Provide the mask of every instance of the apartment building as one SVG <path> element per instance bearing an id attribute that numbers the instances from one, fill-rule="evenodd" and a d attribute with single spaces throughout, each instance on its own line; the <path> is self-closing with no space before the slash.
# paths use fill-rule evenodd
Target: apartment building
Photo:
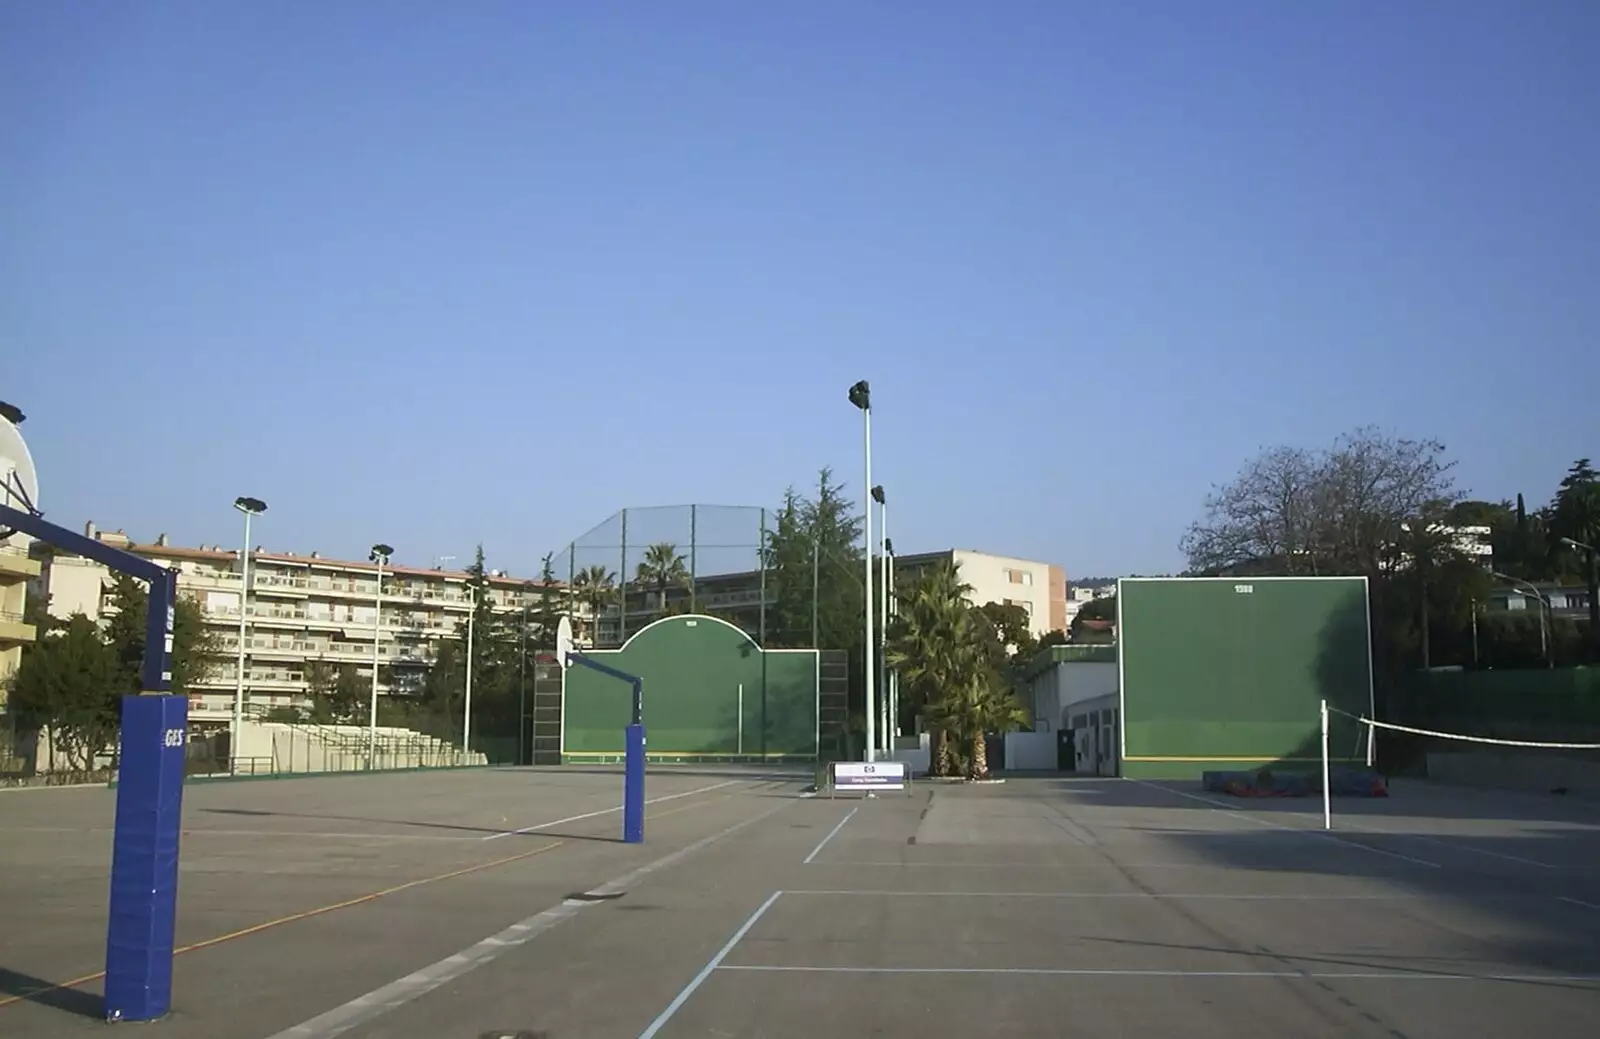
<path id="1" fill-rule="evenodd" d="M 29 555 L 28 546 L 32 539 L 26 534 L 17 533 L 0 539 L 0 707 L 4 706 L 9 677 L 20 665 L 22 647 L 34 641 L 36 634 L 34 626 L 23 622 L 29 585 L 38 576 L 39 566 Z M 31 473 L 33 466 L 25 445 L 14 427 L 24 421 L 20 411 L 0 401 L 0 422 L 6 435 L 0 438 L 0 502 L 13 507 L 26 507 L 26 503 L 15 498 L 11 492 L 17 477 L 16 472 Z"/>
<path id="2" fill-rule="evenodd" d="M 37 578 L 40 570 L 38 562 L 32 559 L 26 546 L 31 539 L 21 533 L 0 540 L 0 707 L 4 706 L 8 679 L 20 665 L 23 646 L 33 642 L 36 635 L 35 626 L 23 621 L 29 584 Z"/>
<path id="3" fill-rule="evenodd" d="M 122 531 L 106 532 L 88 524 L 85 535 L 177 570 L 179 594 L 194 599 L 222 654 L 206 678 L 190 690 L 190 722 L 226 724 L 237 687 L 242 597 L 244 601 L 244 698 L 257 709 L 304 704 L 309 694 L 307 671 L 312 662 L 354 666 L 369 681 L 377 662 L 380 695 L 412 695 L 418 691 L 443 639 L 454 635 L 473 607 L 466 571 L 384 566 L 380 599 L 376 563 L 326 559 L 319 554 L 269 553 L 258 547 L 250 553 L 250 590 L 245 596 L 239 550 L 207 545 L 191 548 L 171 545 L 164 534 L 151 543 L 136 543 Z M 77 611 L 99 620 L 111 574 L 101 565 L 36 541 L 33 562 L 51 614 L 62 619 Z M 492 571 L 487 582 L 493 608 L 517 611 L 537 603 L 537 583 Z"/>
<path id="4" fill-rule="evenodd" d="M 962 580 L 973 589 L 967 598 L 975 605 L 997 602 L 1021 607 L 1030 619 L 1030 629 L 1037 638 L 1051 631 L 1065 631 L 1068 624 L 1067 580 L 1064 569 L 1057 565 L 965 549 L 951 549 L 942 551 L 901 556 L 896 559 L 897 580 L 906 580 L 920 567 L 947 560 L 956 564 Z"/>

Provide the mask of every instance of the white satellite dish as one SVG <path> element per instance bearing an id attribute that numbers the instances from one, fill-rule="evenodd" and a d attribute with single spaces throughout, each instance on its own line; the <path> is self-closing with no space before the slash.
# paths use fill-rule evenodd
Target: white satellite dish
<path id="1" fill-rule="evenodd" d="M 29 513 L 38 513 L 38 485 L 36 468 L 25 441 L 15 422 L 21 420 L 21 413 L 13 407 L 0 402 L 0 504 Z"/>
<path id="2" fill-rule="evenodd" d="M 556 648 L 555 653 L 557 661 L 563 668 L 570 666 L 570 656 L 574 649 L 572 627 L 569 617 L 563 616 L 558 621 L 556 636 Z"/>

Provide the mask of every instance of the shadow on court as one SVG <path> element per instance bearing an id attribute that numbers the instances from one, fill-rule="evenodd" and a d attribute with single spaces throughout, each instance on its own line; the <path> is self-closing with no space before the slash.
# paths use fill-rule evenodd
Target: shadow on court
<path id="1" fill-rule="evenodd" d="M 1228 890 L 1269 896 L 1300 878 L 1325 878 L 1338 883 L 1373 881 L 1411 891 L 1420 901 L 1396 909 L 1388 925 L 1398 937 L 1443 931 L 1464 936 L 1457 955 L 1431 958 L 1463 973 L 1536 971 L 1566 978 L 1536 979 L 1538 984 L 1591 989 L 1600 968 L 1600 850 L 1600 813 L 1553 798 L 1479 790 L 1439 789 L 1421 782 L 1399 783 L 1394 797 L 1384 799 L 1334 798 L 1332 830 L 1323 830 L 1320 797 L 1252 799 L 1200 793 L 1198 783 L 1108 780 L 1101 784 L 1046 784 L 1049 790 L 1072 789 L 1077 807 L 1124 811 L 1156 809 L 1161 815 L 1130 817 L 1117 828 L 1150 839 L 1171 850 L 1173 860 L 1226 871 Z M 1360 959 L 1340 966 L 1408 970 L 1376 943 Z"/>
<path id="2" fill-rule="evenodd" d="M 104 1001 L 99 994 L 71 988 L 64 988 L 55 983 L 0 966 L 0 997 L 19 997 L 23 1000 L 73 1015 L 100 1020 L 104 1013 Z"/>

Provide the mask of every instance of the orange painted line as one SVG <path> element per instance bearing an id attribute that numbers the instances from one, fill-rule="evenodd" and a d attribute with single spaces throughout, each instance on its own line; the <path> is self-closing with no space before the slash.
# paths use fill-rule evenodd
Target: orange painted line
<path id="1" fill-rule="evenodd" d="M 542 854 L 569 843 L 564 839 L 517 854 L 411 881 L 343 901 L 291 914 L 176 948 L 174 956 L 207 948 L 284 925 L 366 903 L 413 888 L 466 875 Z M 73 988 L 103 978 L 104 970 L 62 982 L 0 999 L 0 1008 L 23 1002 L 41 994 Z"/>
<path id="2" fill-rule="evenodd" d="M 440 874 L 411 881 L 347 900 L 281 917 L 174 949 L 174 956 L 207 948 L 284 925 L 362 904 L 416 887 L 455 878 L 535 856 L 570 843 L 563 839 L 524 852 Z M 72 988 L 104 978 L 104 970 L 0 999 L 0 1008 L 27 1001 L 34 996 Z M 647 812 L 647 818 L 662 818 L 675 814 L 705 807 L 733 795 L 724 795 L 657 812 Z"/>

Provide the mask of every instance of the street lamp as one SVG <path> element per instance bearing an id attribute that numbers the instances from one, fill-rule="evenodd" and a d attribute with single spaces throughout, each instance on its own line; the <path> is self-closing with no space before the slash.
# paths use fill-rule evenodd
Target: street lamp
<path id="1" fill-rule="evenodd" d="M 899 731 L 898 696 L 898 672 L 888 669 L 885 655 L 885 676 L 886 685 L 882 692 L 887 702 L 887 745 L 892 753 L 894 749 L 894 740 Z M 887 628 L 891 617 L 897 615 L 898 605 L 895 595 L 895 571 L 894 567 L 895 551 L 892 540 L 886 536 L 883 541 L 885 555 L 890 564 L 886 567 L 887 601 L 884 620 L 885 632 L 884 645 L 887 646 Z"/>
<path id="2" fill-rule="evenodd" d="M 241 554 L 241 581 L 239 638 L 235 695 L 229 745 L 230 772 L 235 772 L 242 727 L 245 680 L 248 600 L 250 587 L 250 562 L 251 524 L 252 516 L 266 512 L 267 506 L 263 500 L 241 495 L 234 501 L 234 508 L 244 514 L 244 537 Z"/>
<path id="3" fill-rule="evenodd" d="M 1568 537 L 1561 537 L 1560 542 L 1576 550 L 1584 551 L 1587 556 L 1587 588 L 1589 625 L 1594 659 L 1600 662 L 1600 550 L 1593 545 Z"/>
<path id="4" fill-rule="evenodd" d="M 375 769 L 379 678 L 379 660 L 381 636 L 381 607 L 383 568 L 394 552 L 393 547 L 383 542 L 372 546 L 368 559 L 376 564 L 377 581 L 374 618 L 374 661 L 372 679 L 369 717 L 368 770 Z"/>
<path id="5" fill-rule="evenodd" d="M 874 622 L 872 558 L 872 509 L 869 503 L 865 510 L 864 548 L 865 562 L 865 601 L 864 605 L 865 627 L 864 657 L 865 685 L 865 715 L 866 735 L 864 760 L 869 763 L 876 761 L 875 748 L 876 739 L 874 681 Z M 871 413 L 870 388 L 867 381 L 863 380 L 851 385 L 847 398 L 863 415 L 865 469 L 864 474 L 864 486 L 870 498 L 873 486 L 871 476 Z"/>
<path id="6" fill-rule="evenodd" d="M 893 743 L 890 731 L 887 656 L 887 636 L 889 601 L 889 565 L 887 527 L 887 509 L 886 494 L 881 484 L 871 487 L 870 496 L 878 505 L 880 510 L 879 537 L 880 572 L 879 576 L 878 651 L 877 690 L 880 696 L 879 709 L 879 719 L 882 729 L 880 736 L 883 745 L 882 749 L 892 758 Z"/>
<path id="7" fill-rule="evenodd" d="M 1491 575 L 1507 582 L 1517 590 L 1525 593 L 1531 593 L 1539 604 L 1539 611 L 1541 642 L 1541 651 L 1547 662 L 1547 668 L 1553 668 L 1553 656 L 1550 650 L 1547 619 L 1549 610 L 1549 602 L 1532 584 L 1506 574 L 1491 570 Z"/>
<path id="8" fill-rule="evenodd" d="M 463 736 L 462 752 L 465 757 L 463 763 L 470 763 L 470 739 L 473 668 L 474 630 L 475 618 L 477 607 L 477 577 L 475 574 L 468 583 L 469 601 L 469 613 L 467 629 L 465 671 Z"/>

